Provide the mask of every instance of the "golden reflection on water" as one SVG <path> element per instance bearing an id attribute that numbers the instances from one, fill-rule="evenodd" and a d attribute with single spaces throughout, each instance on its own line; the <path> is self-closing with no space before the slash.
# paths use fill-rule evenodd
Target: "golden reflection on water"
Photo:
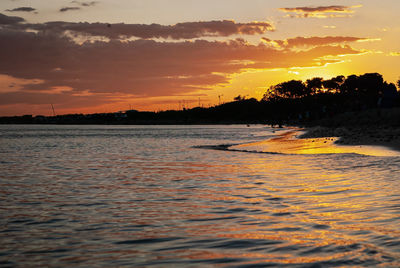
<path id="1" fill-rule="evenodd" d="M 264 141 L 239 145 L 230 148 L 235 149 L 262 152 L 267 152 L 287 154 L 336 154 L 353 153 L 372 156 L 400 156 L 400 152 L 385 147 L 377 146 L 372 146 L 364 145 L 360 146 L 340 145 L 334 144 L 339 139 L 334 137 L 326 138 L 319 138 L 297 139 L 294 137 L 299 134 L 296 129 L 295 131 L 289 131 L 279 135 L 277 137 Z"/>
<path id="2" fill-rule="evenodd" d="M 371 174 L 364 170 L 369 177 L 363 178 L 363 174 L 351 169 L 342 172 L 333 169 L 329 171 L 323 168 L 332 160 L 326 159 L 315 162 L 310 158 L 298 159 L 298 154 L 314 154 L 353 153 L 377 156 L 392 156 L 395 152 L 383 148 L 351 146 L 336 146 L 333 138 L 298 140 L 293 138 L 296 133 L 290 132 L 275 139 L 265 142 L 235 146 L 234 149 L 252 150 L 285 153 L 284 159 L 278 155 L 260 157 L 248 154 L 243 156 L 240 166 L 246 169 L 247 178 L 234 177 L 220 181 L 210 181 L 207 185 L 207 192 L 200 193 L 199 199 L 207 199 L 211 201 L 229 201 L 239 205 L 228 204 L 231 209 L 245 209 L 245 220 L 234 220 L 230 225 L 223 221 L 205 221 L 193 228 L 185 229 L 188 233 L 199 235 L 206 233 L 212 233 L 222 238 L 240 240 L 255 240 L 277 241 L 276 245 L 267 250 L 254 252 L 238 250 L 234 254 L 230 251 L 223 252 L 209 251 L 192 253 L 195 258 L 240 257 L 259 260 L 250 263 L 281 263 L 279 264 L 326 262 L 343 259 L 359 258 L 361 260 L 370 258 L 364 253 L 369 250 L 378 252 L 376 258 L 382 258 L 380 251 L 369 239 L 373 236 L 392 236 L 399 237 L 400 233 L 394 225 L 384 223 L 394 217 L 386 210 L 381 208 L 380 204 L 388 189 L 378 189 L 379 181 L 370 181 Z M 212 218 L 220 215 L 213 214 L 193 214 L 191 218 Z M 306 253 L 309 249 L 324 249 L 319 253 Z M 254 180 L 253 174 L 269 174 Z M 222 217 L 238 216 L 233 212 L 221 215 Z M 400 254 L 392 254 L 396 258 Z"/>

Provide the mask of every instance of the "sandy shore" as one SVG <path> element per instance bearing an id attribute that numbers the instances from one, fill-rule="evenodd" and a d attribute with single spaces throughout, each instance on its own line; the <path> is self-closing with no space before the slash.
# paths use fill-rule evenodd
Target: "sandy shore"
<path id="1" fill-rule="evenodd" d="M 394 107 L 396 108 L 384 109 L 373 109 L 369 110 L 343 113 L 327 118 L 310 122 L 305 125 L 306 133 L 300 136 L 300 138 L 338 137 L 339 139 L 335 141 L 335 144 L 342 145 L 368 145 L 383 146 L 400 151 L 400 107 Z"/>
<path id="2" fill-rule="evenodd" d="M 297 155 L 318 154 L 356 154 L 372 156 L 400 156 L 400 150 L 394 150 L 381 144 L 361 144 L 358 142 L 350 143 L 355 140 L 347 140 L 348 144 L 344 145 L 343 137 L 339 140 L 331 129 L 319 128 L 314 128 L 306 132 L 302 129 L 296 128 L 290 128 L 282 133 L 277 133 L 276 136 L 268 140 L 251 143 L 229 146 L 229 150 L 258 153 Z"/>
<path id="3" fill-rule="evenodd" d="M 375 127 L 369 126 L 358 126 L 356 127 L 340 127 L 336 128 L 330 127 L 318 127 L 306 128 L 305 133 L 299 136 L 299 138 L 311 138 L 334 137 L 340 138 L 334 142 L 337 144 L 344 145 L 362 145 L 383 146 L 388 147 L 392 149 L 400 151 L 400 127 L 382 126 Z"/>

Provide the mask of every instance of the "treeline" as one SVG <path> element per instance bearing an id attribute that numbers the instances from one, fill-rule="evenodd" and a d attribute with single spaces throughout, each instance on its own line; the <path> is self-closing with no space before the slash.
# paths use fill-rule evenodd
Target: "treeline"
<path id="1" fill-rule="evenodd" d="M 382 75 L 378 73 L 368 73 L 361 75 L 339 76 L 326 80 L 318 77 L 310 79 L 304 82 L 299 80 L 293 80 L 281 83 L 270 87 L 260 102 L 264 102 L 269 114 L 272 116 L 269 118 L 278 122 L 285 121 L 311 121 L 334 116 L 340 113 L 362 111 L 372 109 L 390 108 L 400 106 L 400 96 L 395 84 L 384 81 Z M 400 79 L 397 83 L 400 89 Z"/>
<path id="2" fill-rule="evenodd" d="M 61 115 L 48 117 L 44 116 L 32 116 L 0 117 L 0 123 L 41 124 L 219 124 L 242 123 L 259 123 L 276 125 L 291 124 L 302 124 L 316 122 L 322 119 L 331 118 L 338 114 L 349 112 L 355 113 L 366 110 L 377 109 L 377 117 L 381 108 L 390 108 L 400 106 L 399 92 L 393 83 L 387 83 L 379 73 L 367 73 L 362 75 L 338 76 L 327 80 L 317 77 L 305 81 L 293 80 L 277 84 L 269 88 L 260 101 L 253 98 L 248 99 L 239 95 L 231 102 L 208 108 L 197 107 L 189 109 L 154 112 L 142 112 L 134 110 L 123 112 L 84 115 L 80 114 Z M 400 90 L 400 79 L 397 84 Z"/>
<path id="3" fill-rule="evenodd" d="M 394 97 L 397 93 L 396 85 L 392 83 L 387 83 L 379 73 L 367 73 L 359 76 L 355 75 L 351 75 L 346 78 L 343 76 L 339 76 L 326 80 L 322 78 L 318 77 L 306 80 L 305 82 L 298 80 L 293 80 L 281 83 L 270 87 L 268 91 L 263 95 L 263 100 L 268 101 L 283 99 L 291 99 L 302 98 L 314 95 L 325 94 L 343 95 L 352 96 L 365 99 L 366 98 L 375 99 L 380 96 L 385 97 Z"/>

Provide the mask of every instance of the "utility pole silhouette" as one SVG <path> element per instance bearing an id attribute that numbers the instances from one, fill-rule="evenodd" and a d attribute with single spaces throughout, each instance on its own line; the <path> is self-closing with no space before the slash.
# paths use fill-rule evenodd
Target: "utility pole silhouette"
<path id="1" fill-rule="evenodd" d="M 53 113 L 53 116 L 56 116 L 53 104 L 51 104 L 52 109 Z"/>
<path id="2" fill-rule="evenodd" d="M 222 94 L 220 95 L 218 95 L 219 103 L 220 106 L 221 104 L 221 97 L 224 95 Z"/>

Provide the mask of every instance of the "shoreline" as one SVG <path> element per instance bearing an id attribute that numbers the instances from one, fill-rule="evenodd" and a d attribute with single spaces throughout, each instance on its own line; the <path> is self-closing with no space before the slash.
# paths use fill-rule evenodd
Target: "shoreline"
<path id="1" fill-rule="evenodd" d="M 207 123 L 209 124 L 176 124 L 179 125 L 186 125 L 190 126 L 199 125 L 247 125 L 248 127 L 251 125 L 263 125 L 276 131 L 290 132 L 295 133 L 290 141 L 293 141 L 297 139 L 317 139 L 326 138 L 326 141 L 331 141 L 332 145 L 339 146 L 373 146 L 382 147 L 399 152 L 400 152 L 400 125 L 394 124 L 383 124 L 361 125 L 354 124 L 350 125 L 352 122 L 341 120 L 342 124 L 337 124 L 333 123 L 329 125 L 324 122 L 310 122 L 305 125 L 291 124 L 284 126 L 281 128 L 275 127 L 271 127 L 271 124 L 259 123 L 252 122 L 250 123 L 237 122 L 233 123 L 231 122 L 223 124 Z M 65 126 L 67 124 L 48 124 L 51 125 Z M 118 125 L 125 126 L 131 126 L 124 124 L 111 124 L 114 126 Z M 145 124 L 148 125 L 160 125 L 164 126 L 166 124 Z M 277 141 L 276 137 L 271 139 Z M 3 124 L 6 125 L 15 125 L 13 124 Z M 30 126 L 35 124 L 26 124 Z M 87 124 L 78 124 L 82 126 Z M 97 124 L 101 126 L 106 124 Z M 346 121 L 346 125 L 342 123 Z M 18 126 L 22 124 L 14 124 Z M 41 126 L 45 124 L 37 124 Z M 332 118 L 333 122 L 336 120 Z"/>
<path id="2" fill-rule="evenodd" d="M 334 143 L 337 145 L 364 146 L 376 146 L 389 148 L 400 152 L 400 127 L 386 126 L 379 126 L 375 127 L 365 126 L 341 127 L 334 128 L 332 127 L 314 126 L 316 127 L 309 127 L 303 128 L 304 133 L 297 137 L 301 139 L 312 138 L 339 138 Z"/>
<path id="3" fill-rule="evenodd" d="M 388 148 L 393 150 L 400 151 L 400 110 L 399 106 L 394 108 L 378 109 L 373 109 L 343 113 L 332 116 L 328 118 L 324 118 L 319 120 L 315 120 L 298 125 L 301 128 L 305 130 L 305 133 L 299 137 L 301 138 L 339 137 L 339 139 L 334 143 L 338 145 L 369 146 L 379 146 Z"/>
<path id="4" fill-rule="evenodd" d="M 363 140 L 351 137 L 351 131 L 346 131 L 346 135 L 343 135 L 339 138 L 337 134 L 341 131 L 344 133 L 342 129 L 338 130 L 330 128 L 326 128 L 316 127 L 307 129 L 295 127 L 287 127 L 282 129 L 284 133 L 278 133 L 273 137 L 267 140 L 244 144 L 234 145 L 228 148 L 231 150 L 248 152 L 293 155 L 312 155 L 335 154 L 356 154 L 370 156 L 400 156 L 400 150 L 390 143 L 373 142 L 367 134 Z"/>

